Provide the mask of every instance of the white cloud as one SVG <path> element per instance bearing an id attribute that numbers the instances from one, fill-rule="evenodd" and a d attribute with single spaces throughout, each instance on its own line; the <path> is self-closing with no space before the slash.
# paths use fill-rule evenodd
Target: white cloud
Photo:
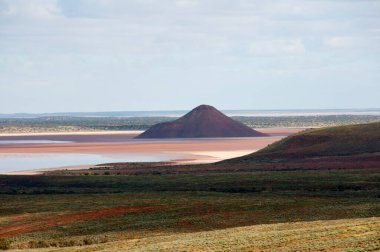
<path id="1" fill-rule="evenodd" d="M 285 54 L 286 55 L 297 55 L 302 54 L 305 52 L 305 48 L 303 43 L 301 39 L 282 39 L 278 40 L 264 40 L 260 41 L 252 42 L 249 47 L 249 53 L 255 55 L 263 56 L 268 55 L 276 56 L 276 55 L 280 56 Z"/>
<path id="2" fill-rule="evenodd" d="M 355 39 L 351 37 L 348 37 L 339 36 L 335 37 L 331 37 L 325 40 L 325 44 L 330 47 L 335 48 L 347 48 L 351 47 L 355 45 Z"/>
<path id="3" fill-rule="evenodd" d="M 373 52 L 377 51 L 378 53 L 380 49 L 379 45 L 380 43 L 380 37 L 375 35 L 373 36 L 362 37 L 360 36 L 342 36 L 330 37 L 324 40 L 324 44 L 328 47 L 333 48 L 344 50 L 348 50 L 352 51 L 354 50 L 358 51 L 363 50 L 368 50 Z"/>
<path id="4" fill-rule="evenodd" d="M 60 14 L 60 10 L 57 4 L 57 0 L 35 0 L 31 1 L 27 0 L 2 0 L 0 7 L 4 7 L 0 11 L 0 16 L 11 18 L 32 18 L 43 19 L 55 17 Z"/>
<path id="5" fill-rule="evenodd" d="M 195 6 L 198 3 L 194 0 L 176 0 L 176 2 L 175 2 L 177 7 L 182 8 L 187 8 Z"/>
<path id="6" fill-rule="evenodd" d="M 101 99 L 105 89 L 101 85 L 109 85 L 106 90 L 120 90 L 120 94 L 129 91 L 132 84 L 137 97 L 148 94 L 137 86 L 143 86 L 148 90 L 157 90 L 157 94 L 167 98 L 167 104 L 173 104 L 173 97 L 164 96 L 188 84 L 189 91 L 203 89 L 205 96 L 212 94 L 226 101 L 229 94 L 223 93 L 233 82 L 239 87 L 245 83 L 248 87 L 235 90 L 247 90 L 247 103 L 252 100 L 248 94 L 256 91 L 252 83 L 264 83 L 280 89 L 282 84 L 287 81 L 301 86 L 308 82 L 294 77 L 301 75 L 313 76 L 322 83 L 332 83 L 340 80 L 342 71 L 330 68 L 329 79 L 325 73 L 329 67 L 340 65 L 348 74 L 357 68 L 365 72 L 369 83 L 378 83 L 379 54 L 380 50 L 380 1 L 325 1 L 283 0 L 273 1 L 251 0 L 79 0 L 0 0 L 0 109 L 15 110 L 7 104 L 15 104 L 21 92 L 27 97 L 34 90 L 27 85 L 49 83 L 52 88 L 61 85 L 80 94 L 92 89 L 91 96 Z M 149 108 L 139 100 L 121 99 L 124 106 L 113 109 L 128 109 L 129 104 L 136 109 Z M 70 106 L 74 110 L 83 105 L 82 98 L 71 104 L 62 103 L 59 107 Z M 58 94 L 41 88 L 40 96 L 51 96 L 59 100 Z M 9 84 L 23 87 L 13 94 L 6 88 Z M 45 109 L 44 103 L 36 103 L 31 105 L 30 110 Z M 353 78 L 343 82 L 352 85 L 361 82 Z M 273 73 L 282 74 L 283 82 L 273 77 Z M 186 102 L 186 98 L 178 95 L 178 99 Z M 264 74 L 258 76 L 256 72 L 263 70 Z M 242 94 L 236 91 L 236 97 Z M 157 101 L 151 99 L 152 105 Z"/>

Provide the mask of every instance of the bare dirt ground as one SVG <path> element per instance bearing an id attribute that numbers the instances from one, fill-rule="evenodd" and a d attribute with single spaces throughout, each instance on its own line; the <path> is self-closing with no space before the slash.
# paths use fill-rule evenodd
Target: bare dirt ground
<path id="1" fill-rule="evenodd" d="M 115 216 L 122 215 L 127 213 L 131 213 L 151 211 L 164 208 L 164 206 L 119 206 L 115 207 L 95 210 L 86 212 L 82 212 L 69 214 L 55 215 L 55 216 L 37 220 L 28 223 L 20 224 L 13 224 L 4 226 L 0 226 L 0 238 L 13 236 L 19 234 L 26 233 L 43 230 L 56 226 L 65 225 L 81 221 Z"/>

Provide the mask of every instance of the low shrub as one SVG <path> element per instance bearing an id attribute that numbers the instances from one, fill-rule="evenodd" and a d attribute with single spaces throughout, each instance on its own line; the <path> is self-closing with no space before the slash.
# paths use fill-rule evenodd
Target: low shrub
<path id="1" fill-rule="evenodd" d="M 74 240 L 61 240 L 63 241 L 59 241 L 59 247 L 71 247 L 76 245 Z"/>
<path id="2" fill-rule="evenodd" d="M 90 245 L 94 243 L 94 241 L 93 240 L 89 238 L 85 238 L 83 241 L 83 244 L 86 245 Z"/>
<path id="3" fill-rule="evenodd" d="M 0 238 L 0 250 L 5 250 L 10 249 L 11 245 L 11 242 L 9 240 L 2 238 Z"/>
<path id="4" fill-rule="evenodd" d="M 29 242 L 29 248 L 45 248 L 50 247 L 50 244 L 45 241 L 33 241 L 35 240 Z"/>

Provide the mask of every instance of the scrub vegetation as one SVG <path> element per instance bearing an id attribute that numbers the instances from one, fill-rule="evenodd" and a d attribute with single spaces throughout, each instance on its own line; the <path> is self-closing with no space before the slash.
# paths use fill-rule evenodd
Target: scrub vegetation
<path id="1" fill-rule="evenodd" d="M 46 116 L 35 118 L 0 118 L 0 133 L 24 133 L 47 132 L 62 132 L 85 131 L 129 130 L 145 130 L 153 125 L 158 123 L 171 121 L 177 119 L 176 117 L 119 117 L 115 116 L 111 117 L 82 117 L 60 116 Z M 364 123 L 376 122 L 380 121 L 380 116 L 370 115 L 326 115 L 322 116 L 280 116 L 276 117 L 256 116 L 236 116 L 231 118 L 254 128 L 281 127 L 319 127 L 341 125 Z"/>
<path id="2" fill-rule="evenodd" d="M 0 215 L 0 237 L 7 248 L 22 249 L 28 248 L 81 247 L 92 244 L 109 243 L 119 248 L 121 240 L 125 248 L 143 248 L 133 245 L 132 239 L 141 239 L 148 244 L 172 238 L 164 236 L 175 234 L 176 242 L 182 243 L 178 239 L 194 232 L 218 230 L 222 231 L 227 228 L 250 226 L 256 230 L 254 225 L 310 221 L 376 217 L 380 217 L 380 171 L 373 169 L 369 170 L 299 171 L 235 172 L 225 173 L 221 172 L 182 174 L 148 174 L 120 176 L 116 175 L 80 176 L 75 175 L 59 176 L 1 176 Z M 267 234 L 259 234 L 267 242 L 270 249 L 270 239 L 274 249 L 278 240 Z M 183 241 L 184 247 L 198 240 L 195 236 L 188 241 Z M 205 237 L 217 235 L 218 231 L 210 233 L 204 233 Z M 239 232 L 237 239 L 245 239 L 245 234 Z M 239 242 L 224 250 L 238 248 Z M 368 228 L 378 230 L 378 224 L 372 225 Z M 351 221 L 347 220 L 345 225 L 351 225 Z"/>
<path id="3" fill-rule="evenodd" d="M 91 170 L 63 171 L 34 176 L 0 176 L 0 249 L 27 249 L 77 251 L 156 251 L 290 251 L 376 251 L 380 249 L 380 169 L 378 147 L 379 123 L 312 130 L 291 136 L 255 154 L 214 164 L 175 166 L 166 163 L 152 164 L 118 164 L 95 167 Z M 357 145 L 349 143 L 353 140 Z"/>

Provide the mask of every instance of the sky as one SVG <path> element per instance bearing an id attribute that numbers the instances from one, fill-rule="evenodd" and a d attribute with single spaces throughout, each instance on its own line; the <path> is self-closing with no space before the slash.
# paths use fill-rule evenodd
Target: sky
<path id="1" fill-rule="evenodd" d="M 303 109 L 380 108 L 380 0 L 184 0 L 0 0 L 0 113 L 27 113 L 90 111 L 186 110 L 201 104 L 209 104 L 221 109 Z"/>

